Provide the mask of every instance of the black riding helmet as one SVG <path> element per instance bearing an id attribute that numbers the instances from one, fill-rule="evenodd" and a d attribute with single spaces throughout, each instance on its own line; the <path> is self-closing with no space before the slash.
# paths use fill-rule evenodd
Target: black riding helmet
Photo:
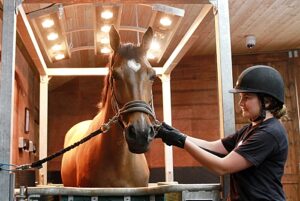
<path id="1" fill-rule="evenodd" d="M 235 93 L 261 93 L 266 94 L 271 96 L 281 103 L 284 104 L 284 83 L 282 78 L 279 72 L 273 68 L 269 66 L 261 65 L 257 65 L 248 68 L 241 73 L 236 83 L 236 86 L 228 92 Z"/>
<path id="2" fill-rule="evenodd" d="M 256 119 L 254 121 L 260 120 L 265 118 L 265 114 L 264 95 L 268 95 L 276 99 L 280 104 L 284 105 L 284 83 L 282 78 L 279 72 L 273 68 L 269 66 L 261 65 L 257 65 L 248 68 L 243 71 L 238 78 L 236 85 L 233 89 L 229 90 L 229 92 L 234 93 L 256 93 L 261 101 L 262 103 L 262 110 L 260 116 Z"/>

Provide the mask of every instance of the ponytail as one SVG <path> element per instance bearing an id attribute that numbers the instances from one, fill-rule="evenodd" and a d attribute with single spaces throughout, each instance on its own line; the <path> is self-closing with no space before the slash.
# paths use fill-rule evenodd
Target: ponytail
<path id="1" fill-rule="evenodd" d="M 275 118 L 279 119 L 285 116 L 286 116 L 287 112 L 286 106 L 278 101 L 274 98 L 270 96 L 266 95 L 264 98 L 265 103 L 266 105 L 265 109 L 271 112 L 271 113 Z"/>

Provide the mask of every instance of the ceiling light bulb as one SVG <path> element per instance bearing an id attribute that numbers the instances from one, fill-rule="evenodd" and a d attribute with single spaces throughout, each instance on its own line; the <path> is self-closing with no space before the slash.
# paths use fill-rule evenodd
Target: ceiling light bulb
<path id="1" fill-rule="evenodd" d="M 51 19 L 47 19 L 43 21 L 42 24 L 43 28 L 49 28 L 54 25 L 54 21 Z"/>
<path id="2" fill-rule="evenodd" d="M 107 54 L 111 53 L 111 49 L 107 47 L 103 47 L 103 49 L 102 47 L 100 51 L 102 52 L 100 53 Z"/>
<path id="3" fill-rule="evenodd" d="M 110 42 L 108 37 L 104 37 L 100 39 L 100 43 L 104 44 L 108 44 Z"/>
<path id="4" fill-rule="evenodd" d="M 160 19 L 160 23 L 164 26 L 170 26 L 172 24 L 172 20 L 168 17 L 164 17 Z"/>
<path id="5" fill-rule="evenodd" d="M 155 56 L 152 52 L 148 51 L 147 54 L 147 58 L 150 59 L 154 59 L 155 57 Z"/>
<path id="6" fill-rule="evenodd" d="M 111 19 L 113 17 L 113 13 L 111 11 L 107 10 L 105 12 L 104 10 L 101 14 L 101 16 L 102 18 L 108 20 L 106 19 Z"/>
<path id="7" fill-rule="evenodd" d="M 53 48 L 50 48 L 54 51 L 57 51 L 62 50 L 62 45 L 61 44 L 57 44 L 51 47 Z"/>
<path id="8" fill-rule="evenodd" d="M 159 50 L 160 48 L 160 44 L 156 41 L 153 40 L 150 46 L 150 49 L 155 50 Z"/>
<path id="9" fill-rule="evenodd" d="M 109 25 L 105 25 L 101 27 L 101 31 L 107 33 L 110 31 L 110 26 Z"/>
<path id="10" fill-rule="evenodd" d="M 60 54 L 56 54 L 55 57 L 56 60 L 60 60 L 65 58 L 65 55 L 61 53 Z"/>
<path id="11" fill-rule="evenodd" d="M 51 40 L 56 40 L 58 38 L 58 34 L 54 32 L 51 33 L 47 35 L 47 39 L 53 41 Z"/>

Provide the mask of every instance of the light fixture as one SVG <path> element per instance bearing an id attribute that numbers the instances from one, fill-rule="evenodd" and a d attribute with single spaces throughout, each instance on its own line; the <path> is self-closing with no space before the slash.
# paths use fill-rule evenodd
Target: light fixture
<path id="1" fill-rule="evenodd" d="M 105 33 L 108 33 L 110 30 L 110 25 L 104 25 L 101 27 L 101 31 Z"/>
<path id="2" fill-rule="evenodd" d="M 107 54 L 111 53 L 111 49 L 107 47 L 103 47 L 102 49 L 101 47 L 101 53 L 106 54 Z"/>
<path id="3" fill-rule="evenodd" d="M 153 40 L 150 46 L 150 50 L 151 49 L 156 51 L 160 49 L 160 44 L 157 42 L 159 41 Z"/>
<path id="4" fill-rule="evenodd" d="M 53 57 L 57 60 L 60 60 L 65 58 L 65 55 L 61 53 L 57 54 Z"/>
<path id="5" fill-rule="evenodd" d="M 154 59 L 155 59 L 156 56 L 150 51 L 148 51 L 147 54 L 147 58 L 151 60 Z"/>
<path id="6" fill-rule="evenodd" d="M 106 10 L 101 13 L 101 17 L 106 20 L 111 19 L 113 17 L 113 13 L 109 10 Z"/>
<path id="7" fill-rule="evenodd" d="M 47 35 L 47 39 L 51 41 L 56 40 L 58 38 L 58 34 L 54 32 L 52 32 Z"/>
<path id="8" fill-rule="evenodd" d="M 178 8 L 161 4 L 153 4 L 152 7 L 152 14 L 151 19 L 149 23 L 149 27 L 150 25 L 154 31 L 154 39 L 157 43 L 156 45 L 155 41 L 151 46 L 151 53 L 148 58 L 150 57 L 158 63 L 160 62 L 164 54 L 179 26 L 185 14 L 185 10 L 181 8 Z M 152 53 L 155 57 L 151 56 Z"/>
<path id="9" fill-rule="evenodd" d="M 45 51 L 45 53 L 48 58 L 49 62 L 53 63 L 59 60 L 70 58 L 71 55 L 70 46 L 68 43 L 67 36 L 65 29 L 65 25 L 59 21 L 65 21 L 65 16 L 63 13 L 63 8 L 62 4 L 57 4 L 50 7 L 52 8 L 43 10 L 43 12 L 33 12 L 30 16 L 31 23 L 34 28 L 39 39 L 41 45 Z"/>
<path id="10" fill-rule="evenodd" d="M 51 19 L 47 19 L 43 21 L 42 24 L 43 28 L 49 28 L 53 26 L 54 25 L 54 21 Z"/>
<path id="11" fill-rule="evenodd" d="M 62 50 L 62 45 L 60 44 L 57 44 L 53 45 L 51 49 L 54 51 L 57 51 Z"/>
<path id="12" fill-rule="evenodd" d="M 108 44 L 110 42 L 108 37 L 103 37 L 100 39 L 100 43 L 104 44 Z"/>
<path id="13" fill-rule="evenodd" d="M 94 50 L 96 55 L 99 54 L 103 54 L 107 55 L 113 51 L 109 48 L 109 38 L 108 34 L 112 25 L 114 25 L 117 30 L 120 24 L 122 9 L 122 4 L 98 4 L 94 7 L 95 9 L 95 26 L 94 39 L 95 37 L 94 44 Z"/>
<path id="14" fill-rule="evenodd" d="M 160 24 L 166 27 L 170 26 L 172 24 L 172 20 L 168 17 L 164 17 L 160 19 Z"/>

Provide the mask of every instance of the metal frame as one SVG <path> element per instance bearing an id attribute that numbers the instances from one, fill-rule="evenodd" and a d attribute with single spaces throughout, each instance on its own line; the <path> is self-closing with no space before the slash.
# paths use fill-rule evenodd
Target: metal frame
<path id="1" fill-rule="evenodd" d="M 231 49 L 230 27 L 229 14 L 229 10 L 228 1 L 220 0 L 215 0 L 214 10 L 215 18 L 216 41 L 217 53 L 218 84 L 219 110 L 220 133 L 220 137 L 227 136 L 235 132 L 235 123 L 234 102 L 233 95 L 227 91 L 233 88 L 232 70 Z M 222 176 L 223 190 L 223 198 L 226 198 L 229 192 L 230 184 L 229 175 Z"/>
<path id="2" fill-rule="evenodd" d="M 220 192 L 221 186 L 220 184 L 174 184 L 170 185 L 155 185 L 147 187 L 133 188 L 74 188 L 54 186 L 48 187 L 27 187 L 26 190 L 24 186 L 19 189 L 16 189 L 16 194 L 18 198 L 22 198 L 24 199 L 33 197 L 46 196 L 60 196 L 66 199 L 70 200 L 74 200 L 80 196 L 89 197 L 93 200 L 98 199 L 98 197 L 106 197 L 113 196 L 115 200 L 118 196 L 118 200 L 124 198 L 124 200 L 128 201 L 132 198 L 140 196 L 149 197 L 149 200 L 155 200 L 156 195 L 161 195 L 159 201 L 164 196 L 169 197 L 173 197 L 173 199 L 165 199 L 168 200 L 178 200 L 182 201 L 189 200 L 207 200 L 218 201 L 220 196 Z"/>
<path id="3" fill-rule="evenodd" d="M 12 149 L 11 151 L 12 144 L 13 122 L 13 115 L 14 93 L 15 64 L 16 37 L 16 14 L 15 10 L 17 1 L 13 0 L 4 0 L 3 24 L 2 39 L 2 68 L 1 70 L 0 99 L 0 162 L 3 163 L 10 164 L 12 160 Z M 11 187 L 15 184 L 10 179 L 12 173 L 0 171 L 0 194 L 2 200 L 13 201 L 13 195 Z"/>
<path id="4" fill-rule="evenodd" d="M 2 58 L 2 72 L 1 77 L 0 100 L 0 162 L 11 163 L 11 142 L 13 122 L 13 87 L 15 63 L 16 17 L 16 0 L 4 0 L 3 35 L 3 39 Z M 232 86 L 232 69 L 231 56 L 228 0 L 210 0 L 214 7 L 217 50 L 218 82 L 220 129 L 221 137 L 234 132 L 234 117 L 233 96 L 227 92 Z M 51 70 L 47 68 L 33 34 L 22 6 L 18 9 L 21 14 L 21 21 L 26 29 L 26 36 L 31 38 L 31 44 L 35 49 L 31 54 L 41 76 L 40 93 L 40 138 L 43 145 L 47 144 L 47 128 L 48 80 L 48 76 L 77 75 L 104 75 L 103 70 L 91 68 L 88 73 L 80 74 L 73 69 L 68 72 L 64 69 L 55 69 Z M 164 120 L 171 125 L 171 95 L 170 74 L 180 60 L 195 40 L 194 33 L 201 22 L 212 6 L 208 5 L 203 8 L 196 20 L 190 28 L 168 60 L 162 68 L 156 68 L 158 74 L 161 74 L 163 93 L 163 108 Z M 171 147 L 165 146 L 165 153 L 166 181 L 169 182 L 173 181 L 173 156 Z M 12 199 L 8 184 L 9 182 L 9 175 L 0 171 L 0 193 L 3 199 L 11 201 Z M 40 184 L 47 184 L 47 164 L 40 171 Z M 40 146 L 40 158 L 47 156 L 47 146 Z M 228 180 L 225 176 L 224 193 L 226 195 L 229 188 Z"/>

